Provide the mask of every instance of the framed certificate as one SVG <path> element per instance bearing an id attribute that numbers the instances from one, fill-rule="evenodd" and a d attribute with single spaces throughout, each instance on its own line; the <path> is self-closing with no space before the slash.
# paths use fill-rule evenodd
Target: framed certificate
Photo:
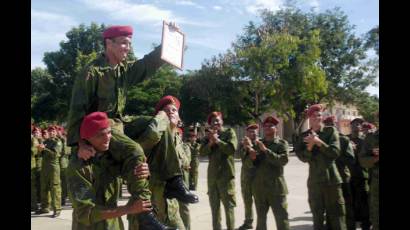
<path id="1" fill-rule="evenodd" d="M 178 68 L 178 69 L 182 70 L 183 66 L 183 58 L 185 43 L 185 34 L 171 26 L 163 20 L 162 42 L 161 55 L 161 59 Z"/>

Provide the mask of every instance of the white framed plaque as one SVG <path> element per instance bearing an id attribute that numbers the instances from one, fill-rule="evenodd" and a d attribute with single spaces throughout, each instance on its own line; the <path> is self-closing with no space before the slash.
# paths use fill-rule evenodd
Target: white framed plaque
<path id="1" fill-rule="evenodd" d="M 185 43 L 185 34 L 171 26 L 163 20 L 162 40 L 161 53 L 161 59 L 176 67 L 182 71 L 183 65 L 183 58 Z"/>

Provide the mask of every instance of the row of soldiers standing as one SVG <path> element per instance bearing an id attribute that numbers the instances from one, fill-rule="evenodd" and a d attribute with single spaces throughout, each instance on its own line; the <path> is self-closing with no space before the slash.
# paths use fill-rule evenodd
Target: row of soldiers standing
<path id="1" fill-rule="evenodd" d="M 360 222 L 361 229 L 379 229 L 378 220 L 378 207 L 379 203 L 378 190 L 378 158 L 378 132 L 372 124 L 358 118 L 351 121 L 351 134 L 346 136 L 338 132 L 335 126 L 335 120 L 333 116 L 325 118 L 322 117 L 323 106 L 319 105 L 313 105 L 306 111 L 311 125 L 310 129 L 300 135 L 295 145 L 295 151 L 297 156 L 301 161 L 309 163 L 308 193 L 309 203 L 313 216 L 314 229 L 345 229 L 352 230 L 356 229 L 356 222 Z M 268 207 L 272 207 L 278 229 L 289 229 L 287 218 L 285 193 L 287 194 L 286 184 L 283 174 L 283 167 L 287 162 L 287 154 L 282 155 L 282 161 L 272 162 L 270 166 L 272 171 L 263 170 L 258 161 L 252 159 L 252 151 L 247 150 L 242 156 L 241 182 L 242 194 L 245 205 L 245 223 L 238 229 L 251 229 L 253 220 L 252 205 L 254 197 L 258 220 L 257 229 L 266 229 L 266 214 Z M 254 124 L 247 127 L 247 141 L 251 140 L 256 147 L 258 126 Z M 279 140 L 277 146 L 283 145 L 282 149 L 286 149 L 287 141 Z M 280 148 L 276 147 L 275 152 L 280 153 Z M 267 179 L 266 175 L 271 175 L 271 178 Z M 261 201 L 260 197 L 266 199 Z"/>
<path id="2" fill-rule="evenodd" d="M 65 205 L 67 197 L 67 183 L 65 175 L 65 171 L 68 165 L 69 157 L 71 153 L 71 148 L 66 145 L 65 129 L 62 126 L 51 125 L 43 129 L 32 124 L 31 129 L 31 210 L 37 214 L 50 213 L 50 204 L 53 211 L 53 217 L 59 216 L 61 211 L 61 206 Z"/>

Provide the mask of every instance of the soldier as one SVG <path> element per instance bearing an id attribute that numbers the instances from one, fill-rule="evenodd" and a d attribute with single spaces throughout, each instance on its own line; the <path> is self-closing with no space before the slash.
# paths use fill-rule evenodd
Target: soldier
<path id="1" fill-rule="evenodd" d="M 190 169 L 191 157 L 191 153 L 190 149 L 188 145 L 182 141 L 183 133 L 182 129 L 178 127 L 178 130 L 176 140 L 176 148 L 181 148 L 181 145 L 184 151 L 178 152 L 180 153 L 181 167 L 182 173 L 183 171 L 184 185 L 189 188 L 190 176 Z M 189 204 L 180 201 L 178 202 L 179 206 L 179 212 L 182 220 L 184 224 L 186 230 L 190 230 L 190 221 Z"/>
<path id="2" fill-rule="evenodd" d="M 51 206 L 53 210 L 53 217 L 59 216 L 61 212 L 61 190 L 60 171 L 59 158 L 61 154 L 62 149 L 62 145 L 61 141 L 57 137 L 57 132 L 54 126 L 50 126 L 47 130 L 50 135 L 43 143 L 39 145 L 39 150 L 41 150 L 42 158 L 41 183 L 41 210 L 38 211 L 37 214 L 49 213 L 49 208 L 50 204 L 49 197 L 49 192 L 51 197 Z"/>
<path id="3" fill-rule="evenodd" d="M 123 113 L 125 107 L 127 90 L 132 86 L 152 76 L 164 63 L 160 57 L 160 53 L 161 47 L 156 47 L 154 51 L 137 61 L 127 61 L 126 58 L 131 48 L 131 42 L 133 30 L 131 26 L 112 26 L 103 31 L 103 36 L 105 47 L 104 53 L 82 70 L 81 74 L 77 77 L 73 87 L 72 96 L 68 119 L 68 127 L 67 142 L 69 146 L 78 146 L 78 153 L 80 158 L 85 159 L 92 157 L 95 153 L 92 147 L 86 144 L 79 136 L 79 128 L 82 118 L 87 114 L 97 111 L 107 112 L 111 125 L 113 138 L 112 142 L 120 142 L 128 147 L 123 149 L 134 150 L 130 153 L 138 155 L 135 165 L 143 163 L 146 159 L 143 151 L 139 145 L 124 134 L 124 123 L 125 119 Z M 147 180 L 141 180 L 135 183 L 138 189 L 133 190 L 132 198 L 145 200 L 150 198 L 151 194 Z M 148 214 L 139 214 L 137 220 L 158 229 L 163 229 L 152 213 Z M 128 156 L 126 152 L 118 152 L 111 150 L 112 156 L 118 160 L 124 159 L 124 155 Z M 130 226 L 134 227 L 139 224 L 133 222 Z"/>
<path id="4" fill-rule="evenodd" d="M 197 133 L 194 127 L 190 127 L 189 134 L 189 141 L 187 144 L 190 150 L 191 154 L 190 170 L 189 175 L 189 189 L 194 191 L 197 189 L 198 179 L 199 156 L 199 154 L 200 145 L 197 141 Z"/>
<path id="5" fill-rule="evenodd" d="M 253 221 L 253 211 L 252 182 L 254 178 L 255 168 L 253 162 L 248 153 L 247 149 L 244 144 L 246 142 L 250 142 L 251 145 L 254 145 L 256 140 L 258 137 L 258 132 L 259 126 L 256 124 L 252 124 L 246 127 L 246 135 L 243 140 L 239 148 L 239 152 L 241 157 L 242 162 L 241 173 L 241 189 L 242 197 L 244 202 L 245 210 L 245 217 L 244 224 L 238 228 L 240 230 L 249 229 L 253 229 L 252 223 Z"/>
<path id="6" fill-rule="evenodd" d="M 237 138 L 233 129 L 223 127 L 223 122 L 222 113 L 216 111 L 209 114 L 207 120 L 210 127 L 207 141 L 201 146 L 200 153 L 201 155 L 209 157 L 208 174 L 207 172 L 209 202 L 211 207 L 213 230 L 221 230 L 221 221 L 220 204 L 222 200 L 225 209 L 227 229 L 232 230 L 234 229 L 234 207 L 236 207 L 235 188 L 235 179 L 234 154 L 237 148 Z"/>
<path id="7" fill-rule="evenodd" d="M 63 127 L 57 127 L 58 137 L 61 140 L 62 144 L 62 151 L 60 159 L 60 167 L 61 185 L 61 189 L 62 193 L 61 198 L 62 199 L 61 204 L 64 206 L 66 202 L 66 198 L 68 197 L 67 188 L 66 173 L 66 169 L 68 165 L 68 159 L 71 152 L 71 148 L 67 145 L 66 139 L 65 132 Z"/>
<path id="8" fill-rule="evenodd" d="M 36 159 L 39 152 L 38 150 L 39 140 L 41 136 L 41 132 L 39 128 L 37 127 L 32 127 L 31 146 L 31 211 L 37 211 L 38 209 L 38 202 L 40 201 L 40 197 L 38 196 L 37 187 L 37 175 Z"/>
<path id="9" fill-rule="evenodd" d="M 309 204 L 313 217 L 314 229 L 319 230 L 325 229 L 324 220 L 327 215 L 330 222 L 330 225 L 333 230 L 346 230 L 345 207 L 343 195 L 341 186 L 342 180 L 338 171 L 335 161 L 340 155 L 340 144 L 338 132 L 334 127 L 324 127 L 322 120 L 322 115 L 323 107 L 318 104 L 312 106 L 308 109 L 307 114 L 309 119 L 310 129 L 302 133 L 297 142 L 295 149 L 297 157 L 303 162 L 309 163 L 308 191 L 309 195 Z"/>
<path id="10" fill-rule="evenodd" d="M 149 177 L 149 172 L 147 166 L 144 170 L 144 163 L 134 168 L 130 168 L 133 164 L 123 163 L 135 161 L 136 156 L 129 154 L 124 158 L 126 159 L 122 164 L 114 160 L 109 150 L 109 146 L 114 149 L 122 149 L 125 147 L 119 142 L 111 142 L 112 138 L 110 125 L 106 114 L 101 112 L 95 112 L 88 115 L 83 119 L 80 130 L 80 134 L 81 138 L 89 143 L 96 150 L 96 156 L 88 160 L 80 159 L 76 153 L 71 158 L 67 170 L 67 178 L 69 190 L 69 195 L 73 205 L 72 230 L 123 230 L 124 228 L 121 216 L 126 214 L 151 213 L 151 205 L 150 201 L 141 199 L 135 200 L 130 199 L 126 206 L 118 206 L 117 203 L 120 186 L 119 176 L 137 178 L 141 179 Z M 133 190 L 133 185 L 130 183 L 130 190 Z"/>
<path id="11" fill-rule="evenodd" d="M 370 169 L 370 193 L 369 191 L 370 199 L 370 218 L 372 226 L 372 230 L 379 230 L 379 128 L 376 131 L 368 134 L 365 138 L 361 149 L 359 153 L 359 161 L 362 167 Z"/>
<path id="12" fill-rule="evenodd" d="M 336 165 L 338 169 L 340 175 L 342 179 L 342 186 L 343 196 L 345 201 L 346 215 L 346 226 L 348 230 L 355 230 L 356 228 L 354 213 L 352 193 L 350 185 L 351 175 L 350 168 L 352 168 L 355 162 L 355 158 L 352 144 L 350 143 L 350 139 L 346 136 L 339 132 L 340 150 L 340 156 L 336 160 Z M 326 126 L 335 127 L 335 116 L 328 116 L 323 121 Z M 328 217 L 326 222 L 328 229 L 332 229 L 330 227 Z"/>
<path id="13" fill-rule="evenodd" d="M 350 122 L 351 128 L 351 133 L 349 137 L 353 147 L 355 158 L 355 162 L 351 169 L 351 181 L 350 181 L 352 193 L 354 211 L 355 221 L 360 222 L 362 230 L 370 230 L 369 204 L 368 202 L 369 184 L 369 180 L 368 169 L 361 166 L 359 162 L 359 153 L 363 145 L 363 134 L 361 131 L 361 125 L 363 124 L 364 120 L 360 118 L 356 118 Z"/>
<path id="14" fill-rule="evenodd" d="M 276 226 L 278 230 L 289 230 L 289 225 L 286 196 L 288 193 L 286 182 L 283 174 L 284 170 L 283 168 L 288 162 L 288 143 L 284 140 L 278 137 L 276 127 L 280 120 L 273 116 L 268 116 L 263 122 L 263 129 L 264 137 L 262 141 L 257 139 L 255 141 L 255 146 L 250 142 L 247 148 L 251 159 L 252 159 L 255 166 L 255 175 L 252 183 L 252 187 L 257 213 L 257 230 L 267 230 L 266 219 L 269 208 L 271 208 L 275 218 Z"/>
<path id="15" fill-rule="evenodd" d="M 179 208 L 178 201 L 185 203 L 198 203 L 198 196 L 189 192 L 187 186 L 184 184 L 182 168 L 179 157 L 183 155 L 185 151 L 176 134 L 178 125 L 180 121 L 179 115 L 180 101 L 173 96 L 167 95 L 160 99 L 155 108 L 155 116 L 137 119 L 135 120 L 136 124 L 129 127 L 147 127 L 142 131 L 130 130 L 126 130 L 131 137 L 135 137 L 135 140 L 140 143 L 148 157 L 148 161 L 151 173 L 150 182 L 150 188 L 153 193 L 152 198 L 152 202 L 157 211 L 159 219 L 164 222 L 173 227 L 178 227 L 178 229 L 185 229 L 184 224 L 179 213 Z"/>

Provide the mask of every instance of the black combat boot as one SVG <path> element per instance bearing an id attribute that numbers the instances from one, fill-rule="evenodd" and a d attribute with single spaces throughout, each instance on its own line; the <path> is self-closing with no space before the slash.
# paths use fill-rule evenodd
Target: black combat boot
<path id="1" fill-rule="evenodd" d="M 185 186 L 182 179 L 182 176 L 176 176 L 166 181 L 167 182 L 165 188 L 165 197 L 170 199 L 175 198 L 180 201 L 184 203 L 195 203 L 199 202 L 198 197 L 198 196 L 190 192 L 189 191 Z"/>
<path id="2" fill-rule="evenodd" d="M 139 230 L 177 230 L 179 229 L 169 227 L 161 223 L 156 217 L 153 212 L 148 212 L 144 213 L 138 214 L 139 228 Z"/>
<path id="3" fill-rule="evenodd" d="M 196 190 L 195 186 L 191 184 L 189 190 L 193 191 L 197 191 Z"/>
<path id="4" fill-rule="evenodd" d="M 62 211 L 54 211 L 52 217 L 55 218 L 59 216 L 60 216 L 61 212 Z"/>
<path id="5" fill-rule="evenodd" d="M 238 230 L 242 230 L 253 229 L 253 228 L 252 224 L 246 223 L 245 223 L 239 227 Z"/>

